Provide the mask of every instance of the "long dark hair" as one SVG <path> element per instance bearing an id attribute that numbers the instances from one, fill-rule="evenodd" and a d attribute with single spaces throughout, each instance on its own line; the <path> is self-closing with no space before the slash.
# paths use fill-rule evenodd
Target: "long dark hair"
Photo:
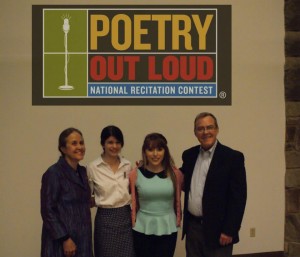
<path id="1" fill-rule="evenodd" d="M 71 127 L 69 128 L 68 128 L 62 131 L 59 137 L 58 142 L 58 149 L 63 157 L 66 155 L 62 152 L 61 148 L 63 147 L 66 147 L 66 138 L 71 134 L 74 132 L 76 132 L 82 136 L 83 136 L 81 131 L 75 128 Z"/>
<path id="2" fill-rule="evenodd" d="M 170 177 L 173 183 L 174 189 L 176 188 L 176 177 L 173 168 L 175 166 L 174 161 L 171 155 L 167 144 L 167 140 L 162 134 L 158 133 L 151 133 L 146 136 L 142 147 L 143 167 L 145 168 L 148 163 L 145 152 L 148 148 L 148 150 L 156 148 L 161 148 L 165 150 L 164 157 L 162 163 L 163 168 L 165 169 L 168 177 Z"/>

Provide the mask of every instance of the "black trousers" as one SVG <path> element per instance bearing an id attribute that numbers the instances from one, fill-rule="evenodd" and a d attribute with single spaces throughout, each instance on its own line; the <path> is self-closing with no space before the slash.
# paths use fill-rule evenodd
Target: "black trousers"
<path id="1" fill-rule="evenodd" d="M 191 218 L 189 221 L 188 227 L 186 235 L 186 249 L 187 257 L 232 257 L 233 245 L 229 245 L 224 247 L 214 248 L 210 248 L 205 244 L 203 230 L 203 226 L 201 221 L 196 219 Z"/>
<path id="2" fill-rule="evenodd" d="M 134 245 L 136 256 L 137 257 L 173 257 L 175 250 L 177 238 L 177 232 L 173 233 L 170 235 L 164 235 L 160 236 L 152 235 L 145 235 L 145 234 L 134 231 L 133 230 Z"/>

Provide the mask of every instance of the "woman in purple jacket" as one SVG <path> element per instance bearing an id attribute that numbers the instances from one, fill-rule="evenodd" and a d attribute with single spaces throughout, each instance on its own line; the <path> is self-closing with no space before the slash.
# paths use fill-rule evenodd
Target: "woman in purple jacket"
<path id="1" fill-rule="evenodd" d="M 90 192 L 85 168 L 78 164 L 84 158 L 85 150 L 84 140 L 80 131 L 74 128 L 69 128 L 60 133 L 58 149 L 61 153 L 59 160 L 46 171 L 42 177 L 41 198 L 41 213 L 43 221 L 42 236 L 41 257 L 69 257 L 73 256 L 82 257 L 92 257 L 92 235 L 90 205 Z"/>

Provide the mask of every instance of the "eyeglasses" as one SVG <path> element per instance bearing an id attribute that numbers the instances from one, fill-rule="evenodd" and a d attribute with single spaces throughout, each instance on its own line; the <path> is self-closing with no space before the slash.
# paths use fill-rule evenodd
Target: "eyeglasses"
<path id="1" fill-rule="evenodd" d="M 204 131 L 210 132 L 214 130 L 215 129 L 217 128 L 213 125 L 210 125 L 205 127 L 204 126 L 202 127 L 197 127 L 196 130 L 201 133 L 206 132 Z"/>

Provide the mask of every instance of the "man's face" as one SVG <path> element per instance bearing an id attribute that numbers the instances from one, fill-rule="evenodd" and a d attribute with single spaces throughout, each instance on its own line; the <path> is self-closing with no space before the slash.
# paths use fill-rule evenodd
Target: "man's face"
<path id="1" fill-rule="evenodd" d="M 217 139 L 217 135 L 219 131 L 216 125 L 214 120 L 211 116 L 207 116 L 203 118 L 199 118 L 195 123 L 195 132 L 194 130 L 195 135 L 200 143 L 202 148 L 206 150 L 210 149 L 213 146 Z"/>

